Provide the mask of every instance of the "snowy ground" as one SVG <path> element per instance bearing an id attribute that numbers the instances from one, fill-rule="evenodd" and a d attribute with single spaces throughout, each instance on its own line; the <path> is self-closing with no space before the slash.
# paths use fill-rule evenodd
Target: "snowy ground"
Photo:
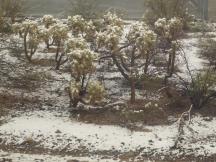
<path id="1" fill-rule="evenodd" d="M 82 151 L 87 149 L 90 155 L 99 152 L 118 152 L 120 155 L 131 151 L 140 153 L 136 157 L 142 156 L 142 154 L 161 155 L 166 156 L 171 155 L 177 157 L 191 155 L 199 157 L 200 156 L 206 157 L 216 154 L 215 134 L 216 132 L 216 118 L 205 118 L 198 116 L 193 117 L 192 124 L 186 126 L 185 131 L 184 140 L 179 149 L 174 150 L 170 149 L 173 145 L 177 134 L 177 122 L 171 125 L 159 126 L 144 126 L 144 131 L 133 131 L 117 126 L 104 126 L 92 124 L 81 123 L 71 119 L 69 116 L 64 116 L 58 117 L 58 115 L 47 111 L 38 111 L 34 112 L 21 114 L 18 116 L 9 120 L 0 127 L 0 136 L 1 142 L 5 145 L 11 145 L 20 148 L 29 142 L 36 143 L 33 147 L 59 151 L 63 150 L 69 153 L 78 150 Z M 16 159 L 21 158 L 21 159 L 32 158 L 41 158 L 41 156 L 35 156 L 26 155 L 18 156 L 21 154 L 8 154 L 4 152 L 0 152 L 0 157 Z M 57 157 L 50 157 L 56 160 L 60 159 L 63 161 L 66 159 L 70 159 L 71 157 Z M 49 156 L 45 156 L 45 161 L 49 158 Z M 96 157 L 91 157 L 96 159 L 101 157 Z"/>
<path id="2" fill-rule="evenodd" d="M 0 151 L 0 161 L 4 161 L 4 160 L 7 162 L 7 161 L 18 162 L 117 162 L 117 160 L 107 159 L 102 159 L 98 157 L 82 157 L 64 156 L 45 155 L 29 154 L 12 153 L 8 152 Z M 146 162 L 148 162 L 147 160 Z"/>

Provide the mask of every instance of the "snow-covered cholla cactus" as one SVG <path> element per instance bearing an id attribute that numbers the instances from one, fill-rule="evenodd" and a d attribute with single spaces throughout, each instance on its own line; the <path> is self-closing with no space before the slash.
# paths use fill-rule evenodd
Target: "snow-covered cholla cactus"
<path id="1" fill-rule="evenodd" d="M 95 61 L 97 58 L 97 54 L 89 49 L 89 47 L 86 41 L 82 38 L 71 38 L 66 44 L 66 50 L 71 66 L 71 75 L 73 79 L 72 80 L 70 84 L 70 97 L 71 101 L 70 103 L 74 106 L 72 107 L 76 107 L 79 102 L 87 103 L 90 104 L 94 104 L 99 102 L 103 99 L 104 91 L 103 86 L 97 82 L 89 84 L 89 80 L 90 80 L 92 75 L 95 71 L 96 70 Z M 95 90 L 92 90 L 93 87 L 95 87 Z M 100 94 L 100 97 L 96 96 Z M 96 90 L 97 92 L 99 94 L 96 94 Z"/>
<path id="2" fill-rule="evenodd" d="M 72 76 L 74 76 L 76 80 L 80 80 L 80 78 L 89 74 L 92 74 L 95 70 L 94 60 L 96 59 L 96 54 L 92 51 L 89 49 L 80 49 L 78 48 L 72 51 L 68 54 L 71 59 L 70 58 L 71 68 Z"/>
<path id="3" fill-rule="evenodd" d="M 58 22 L 57 21 L 52 15 L 44 15 L 42 19 L 42 23 L 44 24 L 45 28 L 47 28 L 48 30 L 48 28 Z"/>
<path id="4" fill-rule="evenodd" d="M 68 25 L 72 32 L 74 36 L 79 37 L 81 36 L 87 40 L 87 41 L 92 42 L 93 42 L 95 38 L 96 28 L 92 20 L 88 21 L 84 19 L 81 15 L 77 15 L 72 17 L 70 15 L 68 18 Z"/>
<path id="5" fill-rule="evenodd" d="M 68 55 L 70 55 L 70 52 L 75 50 L 78 49 L 88 49 L 88 47 L 89 47 L 87 42 L 83 38 L 79 37 L 80 38 L 70 38 L 66 43 L 65 50 Z"/>
<path id="6" fill-rule="evenodd" d="M 164 48 L 166 48 L 162 51 L 167 51 L 168 55 L 169 55 L 167 63 L 167 72 L 164 82 L 166 86 L 169 78 L 173 76 L 174 71 L 176 56 L 176 52 L 178 49 L 177 40 L 179 36 L 183 29 L 183 24 L 181 19 L 175 17 L 168 20 L 165 18 L 158 19 L 155 23 L 155 29 L 164 45 Z"/>
<path id="7" fill-rule="evenodd" d="M 109 12 L 105 15 L 104 15 L 102 23 L 103 25 L 101 26 L 104 26 L 102 30 L 96 33 L 96 44 L 97 48 L 105 47 L 106 48 L 109 50 L 113 51 L 117 50 L 123 34 L 123 29 L 124 25 L 123 20 L 116 15 L 117 14 L 111 14 L 113 13 Z"/>
<path id="8" fill-rule="evenodd" d="M 103 20 L 104 25 L 108 25 L 117 26 L 123 28 L 124 24 L 123 20 L 120 18 L 114 13 L 108 12 L 108 13 L 104 15 Z"/>
<path id="9" fill-rule="evenodd" d="M 165 19 L 167 18 L 162 18 L 158 19 L 155 23 L 155 28 L 158 34 L 163 37 L 171 41 L 176 40 L 179 35 L 182 31 L 183 25 L 182 20 L 179 18 L 174 17 L 169 20 Z"/>
<path id="10" fill-rule="evenodd" d="M 90 82 L 87 88 L 87 90 L 88 94 L 87 99 L 90 104 L 95 104 L 100 102 L 104 99 L 105 91 L 104 86 L 102 86 L 100 82 L 96 81 L 94 82 Z"/>
<path id="11" fill-rule="evenodd" d="M 15 34 L 19 34 L 22 39 L 23 39 L 25 55 L 28 60 L 29 61 L 31 62 L 32 61 L 32 57 L 35 53 L 41 40 L 38 27 L 38 23 L 35 21 L 30 20 L 26 20 L 21 23 L 15 23 L 13 26 L 13 30 Z"/>
<path id="12" fill-rule="evenodd" d="M 80 15 L 77 15 L 73 16 L 69 16 L 68 19 L 68 25 L 70 29 L 71 29 L 73 34 L 76 36 L 78 36 L 80 34 L 84 33 L 86 22 L 84 18 Z"/>
<path id="13" fill-rule="evenodd" d="M 135 86 L 136 82 L 141 75 L 148 72 L 148 67 L 151 62 L 152 56 L 154 53 L 154 48 L 156 41 L 156 34 L 151 30 L 144 23 L 140 22 L 132 25 L 128 33 L 125 34 L 125 38 L 123 38 L 123 21 L 115 15 L 109 13 L 104 17 L 105 29 L 97 33 L 97 37 L 96 42 L 99 51 L 102 50 L 102 51 L 106 50 L 106 53 L 109 52 L 109 55 L 103 58 L 111 57 L 113 61 L 116 66 L 123 76 L 126 79 L 130 82 L 131 86 L 131 102 L 134 103 L 135 101 Z"/>
<path id="14" fill-rule="evenodd" d="M 41 27 L 40 32 L 41 36 L 47 47 L 48 50 L 50 46 L 51 45 L 53 44 L 52 34 L 52 30 L 51 29 L 53 25 L 57 23 L 57 20 L 51 15 L 44 15 L 41 21 L 42 21 L 42 24 L 45 25 Z"/>
<path id="15" fill-rule="evenodd" d="M 106 30 L 104 31 L 97 32 L 96 37 L 96 42 L 97 48 L 105 47 L 106 48 L 109 50 L 114 51 L 118 49 L 120 41 L 121 41 L 121 38 L 123 33 L 123 29 L 121 27 L 117 26 L 108 25 L 106 28 Z"/>
<path id="16" fill-rule="evenodd" d="M 152 56 L 153 54 L 154 56 L 154 52 L 156 40 L 156 34 L 151 30 L 149 28 L 145 23 L 141 22 L 138 23 L 134 24 L 133 24 L 130 29 L 129 32 L 126 37 L 129 44 L 130 44 L 134 45 L 137 49 L 137 50 L 139 57 L 145 60 L 144 73 L 147 74 L 148 72 L 148 68 L 150 64 Z"/>
<path id="17" fill-rule="evenodd" d="M 40 36 L 42 40 L 43 40 L 46 45 L 47 49 L 48 49 L 51 47 L 49 46 L 53 44 L 53 39 L 52 38 L 53 34 L 51 28 L 48 29 L 44 27 L 41 27 L 39 30 Z"/>
<path id="18" fill-rule="evenodd" d="M 64 48 L 63 49 L 64 45 L 64 44 L 68 38 L 68 34 L 69 30 L 67 25 L 60 23 L 56 23 L 58 24 L 54 24 L 50 29 L 51 34 L 52 32 L 52 37 L 54 44 L 55 42 L 56 48 L 56 54 L 55 58 L 56 64 L 56 69 L 59 70 L 60 66 L 64 64 L 66 61 L 67 63 L 67 58 L 64 59 L 65 55 Z"/>
<path id="19" fill-rule="evenodd" d="M 87 22 L 85 26 L 85 31 L 84 29 L 85 35 L 84 36 L 87 41 L 90 42 L 94 42 L 94 41 L 96 37 L 96 28 L 92 20 L 91 20 Z"/>

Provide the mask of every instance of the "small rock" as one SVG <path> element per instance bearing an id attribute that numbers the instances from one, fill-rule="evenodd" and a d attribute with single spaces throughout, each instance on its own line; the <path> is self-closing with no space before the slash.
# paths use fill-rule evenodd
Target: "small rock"
<path id="1" fill-rule="evenodd" d="M 57 129 L 55 133 L 63 133 L 59 130 L 58 131 Z"/>

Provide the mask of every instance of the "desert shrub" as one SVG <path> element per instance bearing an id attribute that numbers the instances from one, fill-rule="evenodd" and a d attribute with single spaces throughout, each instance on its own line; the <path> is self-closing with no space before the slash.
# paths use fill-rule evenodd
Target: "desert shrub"
<path id="1" fill-rule="evenodd" d="M 181 79 L 182 81 L 182 85 L 183 89 L 187 95 L 190 99 L 192 106 L 196 109 L 200 109 L 204 107 L 211 101 L 216 98 L 216 75 L 214 71 L 211 68 L 197 73 L 196 74 L 192 73 L 190 73 L 190 80 L 188 81 Z"/>
<path id="2" fill-rule="evenodd" d="M 208 32 L 212 31 L 212 29 L 207 23 L 200 20 L 196 21 L 192 21 L 188 23 L 187 27 L 187 31 L 192 32 Z"/>
<path id="3" fill-rule="evenodd" d="M 98 2 L 99 4 L 98 0 L 69 0 L 69 1 L 71 5 L 71 10 L 69 11 L 70 15 L 81 15 L 86 19 L 94 18 L 98 17 L 98 15 L 100 12 L 98 8 Z"/>
<path id="4" fill-rule="evenodd" d="M 216 69 L 216 41 L 214 39 L 208 38 L 207 39 L 203 38 L 205 39 L 200 39 L 199 46 L 200 44 L 201 51 L 200 49 L 200 54 L 210 62 L 210 65 L 214 66 Z"/>
<path id="5" fill-rule="evenodd" d="M 17 16 L 18 16 L 22 15 L 24 11 L 25 1 L 23 0 L 0 0 L 0 9 L 1 11 L 2 9 L 3 17 L 8 17 L 10 18 L 12 23 L 14 23 Z"/>
<path id="6" fill-rule="evenodd" d="M 154 25 L 154 22 L 161 18 L 171 19 L 173 17 L 181 18 L 183 23 L 183 27 L 187 27 L 188 22 L 190 22 L 192 18 L 189 14 L 188 11 L 188 6 L 190 6 L 190 1 L 186 0 L 145 0 L 145 8 L 144 20 L 151 25 Z"/>

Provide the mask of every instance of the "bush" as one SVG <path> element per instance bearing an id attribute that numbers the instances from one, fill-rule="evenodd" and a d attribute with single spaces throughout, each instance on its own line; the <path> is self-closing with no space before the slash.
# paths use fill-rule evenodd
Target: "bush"
<path id="1" fill-rule="evenodd" d="M 187 9 L 189 4 L 188 2 L 190 1 L 186 0 L 149 0 L 145 0 L 145 10 L 144 19 L 148 24 L 153 25 L 154 25 L 154 22 L 161 18 L 171 19 L 173 17 L 181 18 L 183 22 L 184 27 L 186 27 L 188 22 L 190 22 L 192 17 L 188 14 L 188 10 Z"/>
<path id="2" fill-rule="evenodd" d="M 210 65 L 214 66 L 215 69 L 216 67 L 216 41 L 214 39 L 208 38 L 206 39 L 200 39 L 200 42 L 199 42 L 201 49 L 200 54 L 210 62 Z"/>
<path id="3" fill-rule="evenodd" d="M 208 32 L 212 31 L 212 28 L 206 23 L 202 21 L 191 21 L 193 22 L 189 22 L 187 25 L 187 31 L 192 32 Z"/>
<path id="4" fill-rule="evenodd" d="M 204 71 L 203 71 L 196 74 L 195 75 L 191 74 L 191 79 L 188 83 L 185 81 L 181 82 L 183 83 L 184 90 L 187 95 L 190 99 L 192 106 L 196 109 L 200 109 L 207 105 L 207 104 L 215 98 L 216 98 L 216 76 L 215 72 L 211 69 L 209 69 Z"/>

